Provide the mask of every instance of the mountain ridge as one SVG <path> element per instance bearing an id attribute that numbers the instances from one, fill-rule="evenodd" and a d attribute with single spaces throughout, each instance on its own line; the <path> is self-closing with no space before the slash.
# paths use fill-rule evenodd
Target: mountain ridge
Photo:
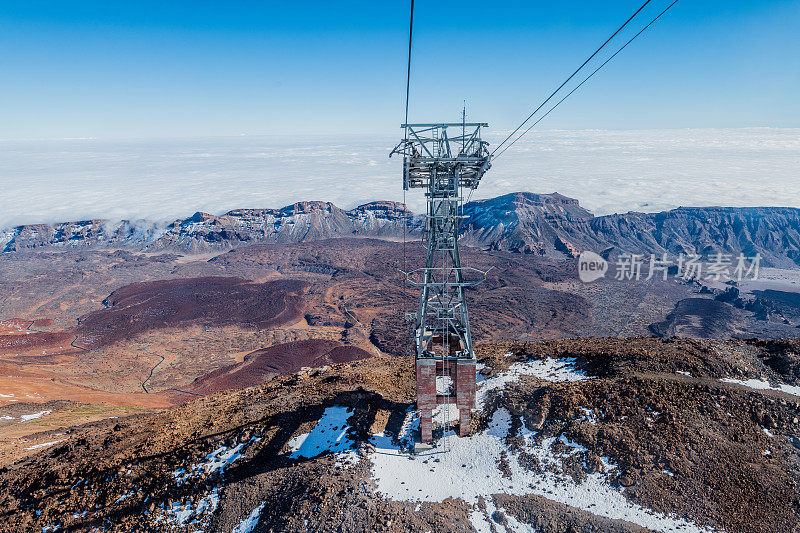
<path id="1" fill-rule="evenodd" d="M 555 193 L 545 194 L 518 192 L 465 204 L 461 235 L 464 244 L 469 246 L 564 258 L 574 258 L 583 250 L 648 254 L 679 253 L 708 255 L 714 253 L 762 255 L 763 265 L 790 268 L 800 266 L 800 209 L 789 207 L 683 207 L 655 213 L 631 212 L 597 216 L 580 206 L 578 200 Z M 304 200 L 279 209 L 236 209 L 220 215 L 199 212 L 166 225 L 126 221 L 114 222 L 99 219 L 53 224 L 22 225 L 0 232 L 0 248 L 4 252 L 15 252 L 54 247 L 130 247 L 146 251 L 173 251 L 187 253 L 201 253 L 234 248 L 256 242 L 291 243 L 342 237 L 367 237 L 394 240 L 419 238 L 425 219 L 397 201 L 374 201 L 346 210 L 328 202 Z"/>

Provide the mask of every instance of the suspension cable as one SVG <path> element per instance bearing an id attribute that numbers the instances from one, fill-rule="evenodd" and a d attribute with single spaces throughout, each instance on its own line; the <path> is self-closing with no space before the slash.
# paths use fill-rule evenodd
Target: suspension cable
<path id="1" fill-rule="evenodd" d="M 407 76 L 405 111 L 405 119 L 404 123 L 406 136 L 407 135 L 408 113 L 409 106 L 410 86 L 411 61 L 412 57 L 412 47 L 413 27 L 414 5 L 414 0 L 411 0 L 410 7 L 410 17 L 409 30 L 408 51 Z"/>
<path id="2" fill-rule="evenodd" d="M 621 31 L 652 1 L 648 0 L 628 19 L 590 56 L 554 91 L 513 131 L 493 150 L 492 155 L 496 152 L 515 134 L 540 110 L 573 78 Z"/>
<path id="3" fill-rule="evenodd" d="M 493 158 L 496 159 L 545 118 L 563 102 L 581 87 L 608 63 L 652 25 L 671 8 L 679 1 L 675 0 L 669 5 L 654 18 L 643 28 L 630 39 L 612 55 L 607 59 L 566 95 L 562 98 L 543 115 L 533 123 Z"/>
<path id="4" fill-rule="evenodd" d="M 408 44 L 407 79 L 405 109 L 404 132 L 404 140 L 408 138 L 408 116 L 410 89 L 410 82 L 412 51 L 413 23 L 414 7 L 414 0 L 411 0 L 410 5 L 409 37 Z M 407 244 L 408 210 L 405 184 L 403 190 L 403 276 L 407 278 Z M 401 293 L 405 293 L 406 285 L 405 280 L 401 278 Z M 405 321 L 405 315 L 408 308 L 406 303 L 402 306 L 403 312 L 402 320 Z M 404 156 L 406 155 L 404 146 Z M 407 301 L 404 297 L 403 302 Z M 405 156 L 404 158 L 404 167 L 405 165 Z"/>

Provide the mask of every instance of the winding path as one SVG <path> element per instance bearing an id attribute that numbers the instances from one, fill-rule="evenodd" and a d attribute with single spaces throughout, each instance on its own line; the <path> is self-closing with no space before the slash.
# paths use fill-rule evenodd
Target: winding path
<path id="1" fill-rule="evenodd" d="M 162 355 L 153 353 L 152 355 L 155 355 L 161 358 L 160 361 L 155 364 L 151 369 L 147 378 L 143 381 L 141 385 L 145 393 L 149 393 L 146 387 L 146 383 L 151 379 L 154 371 L 166 358 Z"/>
<path id="2" fill-rule="evenodd" d="M 144 349 L 144 351 L 150 354 L 160 357 L 160 359 L 151 369 L 147 378 L 143 381 L 141 385 L 145 393 L 150 394 L 150 391 L 146 388 L 146 384 L 152 377 L 155 370 L 160 364 L 164 362 L 165 358 L 164 356 L 160 354 L 152 353 Z M 183 390 L 176 388 L 168 388 L 163 391 L 174 391 L 194 396 L 202 397 L 204 395 L 201 394 Z"/>

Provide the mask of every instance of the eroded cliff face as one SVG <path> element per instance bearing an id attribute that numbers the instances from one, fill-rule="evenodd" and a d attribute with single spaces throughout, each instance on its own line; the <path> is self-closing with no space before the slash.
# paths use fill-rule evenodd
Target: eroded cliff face
<path id="1" fill-rule="evenodd" d="M 468 203 L 464 209 L 465 220 L 463 228 L 463 236 L 467 244 L 517 252 L 548 255 L 555 252 L 568 254 L 572 252 L 562 238 L 567 235 L 585 235 L 589 230 L 589 223 L 594 218 L 592 214 L 580 206 L 577 200 L 557 194 L 514 193 L 487 200 L 480 200 Z"/>
<path id="2" fill-rule="evenodd" d="M 780 207 L 746 208 L 714 207 L 683 207 L 669 211 L 656 213 L 633 212 L 596 217 L 581 207 L 576 200 L 556 194 L 542 195 L 527 193 L 515 193 L 488 200 L 472 202 L 465 207 L 466 218 L 463 235 L 466 244 L 510 251 L 542 254 L 575 256 L 583 250 L 638 253 L 643 254 L 679 253 L 708 255 L 717 252 L 749 256 L 760 253 L 767 265 L 795 268 L 800 260 L 800 209 Z"/>
<path id="3" fill-rule="evenodd" d="M 19 226 L 0 233 L 0 245 L 5 252 L 29 250 L 47 246 L 84 246 L 97 247 L 118 245 L 150 250 L 171 250 L 195 253 L 235 247 L 254 242 L 294 243 L 321 239 L 358 236 L 392 238 L 402 237 L 404 215 L 412 227 L 407 229 L 412 232 L 419 226 L 411 219 L 413 215 L 400 203 L 379 201 L 362 205 L 350 210 L 344 210 L 328 202 L 301 202 L 279 209 L 237 209 L 220 216 L 199 212 L 186 219 L 180 219 L 166 225 L 149 222 L 136 222 L 124 221 L 116 223 L 102 220 Z"/>
<path id="4" fill-rule="evenodd" d="M 721 252 L 751 256 L 760 253 L 764 259 L 765 264 L 787 267 L 796 266 L 799 259 L 800 243 L 800 210 L 793 208 L 770 207 L 756 208 L 695 207 L 683 207 L 670 211 L 650 214 L 632 213 L 595 218 L 591 225 L 592 232 L 599 243 L 627 251 L 711 254 L 715 252 Z"/>
<path id="5" fill-rule="evenodd" d="M 750 255 L 761 254 L 765 266 L 794 267 L 800 264 L 800 209 L 784 207 L 743 208 L 713 207 L 684 207 L 660 213 L 627 213 L 595 217 L 574 199 L 557 194 L 536 194 L 522 192 L 465 204 L 462 238 L 465 245 L 483 248 L 560 257 L 574 257 L 584 250 L 638 253 L 694 253 L 707 255 L 716 252 Z M 87 246 L 91 247 L 126 246 L 154 251 L 163 250 L 194 253 L 232 248 L 255 242 L 293 243 L 340 237 L 367 237 L 391 239 L 419 239 L 425 220 L 397 202 L 377 201 L 347 211 L 327 202 L 301 202 L 279 209 L 238 209 L 219 216 L 199 212 L 165 226 L 150 222 L 112 222 L 100 220 L 20 226 L 0 233 L 0 248 L 6 252 L 30 250 L 46 246 Z"/>

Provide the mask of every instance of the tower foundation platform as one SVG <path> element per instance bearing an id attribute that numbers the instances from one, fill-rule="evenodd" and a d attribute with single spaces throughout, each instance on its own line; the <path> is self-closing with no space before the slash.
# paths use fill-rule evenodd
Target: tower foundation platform
<path id="1" fill-rule="evenodd" d="M 476 373 L 476 360 L 464 358 L 443 359 L 431 358 L 416 358 L 417 398 L 417 407 L 420 419 L 420 438 L 423 443 L 431 443 L 433 439 L 433 412 L 437 406 L 447 404 L 456 406 L 459 413 L 459 436 L 469 436 L 471 412 L 475 405 Z M 437 378 L 449 378 L 442 381 L 449 386 L 437 388 Z"/>

